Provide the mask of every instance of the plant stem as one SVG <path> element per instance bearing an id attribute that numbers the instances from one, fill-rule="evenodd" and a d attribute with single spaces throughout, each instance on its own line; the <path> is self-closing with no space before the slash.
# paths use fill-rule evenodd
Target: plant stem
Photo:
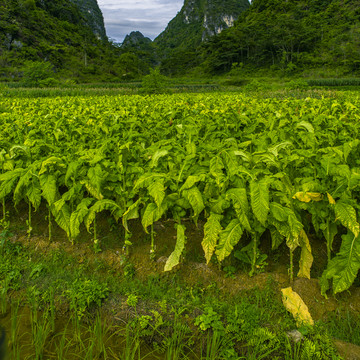
<path id="1" fill-rule="evenodd" d="M 51 216 L 51 212 L 50 207 L 49 205 L 48 219 L 49 235 L 49 242 L 51 242 L 52 236 L 52 231 Z"/>
<path id="2" fill-rule="evenodd" d="M 29 208 L 28 223 L 28 237 L 30 238 L 32 230 L 31 221 L 32 221 L 31 218 L 31 204 L 29 200 Z"/>
<path id="3" fill-rule="evenodd" d="M 4 223 L 6 219 L 6 211 L 5 198 L 3 198 L 2 201 L 3 218 Z"/>
<path id="4" fill-rule="evenodd" d="M 96 223 L 96 215 L 94 218 L 94 249 L 95 253 L 97 253 L 101 251 L 98 238 L 97 239 Z"/>
<path id="5" fill-rule="evenodd" d="M 255 232 L 253 239 L 253 252 L 251 262 L 251 270 L 249 274 L 250 276 L 254 275 L 254 274 L 256 270 L 257 251 L 257 238 L 258 236 Z"/>
<path id="6" fill-rule="evenodd" d="M 150 258 L 153 259 L 154 259 L 155 255 L 154 237 L 154 231 L 153 222 L 151 225 L 151 241 Z"/>
<path id="7" fill-rule="evenodd" d="M 289 271 L 290 281 L 292 284 L 293 280 L 293 252 L 290 248 L 290 267 Z"/>
<path id="8" fill-rule="evenodd" d="M 96 224 L 96 217 L 94 217 L 94 242 L 97 241 L 97 237 Z"/>

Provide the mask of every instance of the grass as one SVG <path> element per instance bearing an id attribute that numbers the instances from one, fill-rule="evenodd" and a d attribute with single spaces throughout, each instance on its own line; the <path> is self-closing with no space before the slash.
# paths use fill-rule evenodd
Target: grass
<path id="1" fill-rule="evenodd" d="M 15 267 L 19 268 L 22 277 L 15 277 L 10 284 L 14 290 L 4 292 L 10 305 L 8 328 L 12 358 L 24 357 L 38 359 L 46 358 L 69 359 L 76 358 L 91 359 L 101 356 L 107 359 L 130 359 L 142 359 L 151 358 L 175 360 L 180 359 L 202 360 L 215 359 L 294 359 L 298 358 L 311 359 L 307 354 L 316 351 L 336 359 L 336 353 L 331 344 L 330 336 L 359 344 L 359 319 L 350 313 L 337 313 L 309 332 L 301 344 L 294 344 L 286 337 L 286 332 L 295 328 L 294 321 L 284 308 L 278 295 L 275 281 L 269 277 L 265 287 L 240 292 L 233 296 L 221 292 L 216 284 L 190 286 L 176 274 L 170 274 L 166 277 L 154 274 L 144 279 L 138 278 L 134 269 L 128 276 L 114 273 L 108 265 L 90 261 L 80 264 L 74 256 L 62 250 L 54 250 L 45 256 L 33 247 L 26 247 L 9 239 L 0 260 L 5 265 L 3 277 Z M 58 322 L 61 307 L 67 308 L 67 322 Z M 117 313 L 120 307 L 127 309 L 129 316 L 119 320 Z M 20 339 L 24 324 L 28 324 L 31 332 Z M 25 291 L 27 295 L 22 301 L 17 296 Z M 78 295 L 74 307 L 74 292 Z M 86 297 L 89 301 L 81 301 L 82 297 Z M 96 274 L 95 268 L 102 269 Z M 132 266 L 125 262 L 124 267 Z M 26 307 L 31 310 L 26 314 Z"/>

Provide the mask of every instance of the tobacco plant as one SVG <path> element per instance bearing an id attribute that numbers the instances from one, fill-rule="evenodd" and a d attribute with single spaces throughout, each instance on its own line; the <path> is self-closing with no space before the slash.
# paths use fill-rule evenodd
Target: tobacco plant
<path id="1" fill-rule="evenodd" d="M 313 260 L 311 245 L 315 237 L 323 239 L 327 250 L 327 267 L 322 276 L 322 290 L 324 294 L 331 286 L 335 293 L 347 290 L 356 278 L 360 267 L 359 215 L 360 181 L 360 124 L 360 102 L 357 94 L 348 93 L 336 98 L 270 99 L 223 93 L 207 95 L 179 94 L 147 97 L 135 96 L 101 96 L 49 98 L 2 98 L 3 105 L 12 111 L 2 115 L 0 126 L 0 200 L 2 204 L 3 222 L 7 221 L 7 207 L 11 200 L 15 206 L 25 201 L 28 205 L 28 235 L 32 234 L 32 212 L 45 205 L 50 239 L 54 222 L 64 230 L 69 240 L 75 245 L 82 223 L 93 236 L 94 251 L 102 250 L 96 221 L 101 214 L 110 217 L 123 228 L 125 252 L 131 245 L 131 222 L 138 218 L 149 237 L 150 257 L 156 258 L 156 240 L 154 223 L 171 217 L 174 221 L 177 234 L 176 244 L 163 269 L 168 272 L 181 262 L 186 250 L 186 243 L 192 240 L 186 236 L 186 220 L 204 223 L 203 249 L 206 263 L 216 258 L 219 263 L 235 252 L 240 259 L 250 264 L 250 275 L 255 274 L 270 254 L 261 254 L 259 249 L 264 237 L 270 234 L 273 250 L 286 243 L 289 253 L 289 276 L 292 281 L 298 266 L 297 276 L 310 277 Z M 294 264 L 294 252 L 299 247 L 301 252 L 299 264 Z M 333 246 L 335 240 L 341 242 L 340 251 L 336 253 Z"/>

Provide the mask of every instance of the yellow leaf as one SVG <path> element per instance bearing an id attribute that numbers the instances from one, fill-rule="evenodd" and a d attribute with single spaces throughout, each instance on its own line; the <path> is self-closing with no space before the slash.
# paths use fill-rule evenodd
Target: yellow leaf
<path id="1" fill-rule="evenodd" d="M 297 293 L 293 291 L 291 287 L 281 289 L 282 293 L 282 297 L 283 303 L 286 309 L 293 315 L 298 328 L 304 325 L 309 326 L 313 326 L 314 322 L 308 310 L 308 307 Z"/>
<path id="2" fill-rule="evenodd" d="M 328 193 L 327 194 L 328 200 L 330 204 L 335 205 L 336 203 L 333 197 Z"/>
<path id="3" fill-rule="evenodd" d="M 302 229 L 299 236 L 299 243 L 302 249 L 301 251 L 301 255 L 299 263 L 299 271 L 297 276 L 306 278 L 310 279 L 310 272 L 313 261 L 313 258 L 310 243 L 308 238 L 304 230 Z"/>
<path id="4" fill-rule="evenodd" d="M 306 202 L 307 203 L 311 201 L 311 200 L 316 201 L 320 201 L 323 199 L 323 195 L 321 193 L 309 192 L 297 192 L 293 197 L 293 199 L 296 199 L 302 202 Z"/>

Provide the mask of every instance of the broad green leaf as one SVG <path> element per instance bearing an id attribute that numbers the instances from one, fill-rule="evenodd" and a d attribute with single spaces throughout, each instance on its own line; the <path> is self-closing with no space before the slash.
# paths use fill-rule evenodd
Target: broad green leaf
<path id="1" fill-rule="evenodd" d="M 7 173 L 0 174 L 0 184 L 1 182 L 0 189 L 0 199 L 2 199 L 12 192 L 13 189 L 18 180 L 18 178 L 22 177 L 26 170 L 21 168 L 14 169 L 16 170 L 5 172 Z"/>
<path id="2" fill-rule="evenodd" d="M 272 250 L 276 250 L 281 244 L 284 240 L 284 238 L 279 232 L 276 228 L 272 227 L 271 226 L 270 230 L 272 242 Z"/>
<path id="3" fill-rule="evenodd" d="M 227 199 L 231 199 L 238 218 L 240 222 L 245 229 L 249 231 L 251 231 L 251 226 L 247 215 L 249 211 L 249 206 L 246 191 L 246 189 L 242 188 L 232 188 L 227 191 L 226 196 Z"/>
<path id="4" fill-rule="evenodd" d="M 221 214 L 223 214 L 225 209 L 229 208 L 230 204 L 231 203 L 227 200 L 226 199 L 225 195 L 221 195 L 216 201 L 211 204 L 211 208 L 210 211 L 214 213 Z"/>
<path id="5" fill-rule="evenodd" d="M 188 190 L 184 190 L 183 193 L 184 198 L 188 200 L 194 212 L 194 218 L 196 219 L 202 211 L 204 208 L 204 204 L 201 192 L 199 190 L 196 186 L 194 186 Z"/>
<path id="6" fill-rule="evenodd" d="M 285 307 L 293 316 L 296 322 L 297 327 L 308 326 L 313 326 L 314 322 L 310 314 L 307 306 L 301 298 L 297 293 L 293 291 L 291 287 L 281 289 L 282 293 L 282 300 Z"/>
<path id="7" fill-rule="evenodd" d="M 94 167 L 89 168 L 87 176 L 88 176 L 88 180 L 84 181 L 85 186 L 89 193 L 98 200 L 102 200 L 103 198 L 102 191 L 101 193 L 103 183 L 106 179 L 107 174 L 102 170 L 100 164 L 98 164 Z"/>
<path id="8" fill-rule="evenodd" d="M 241 224 L 238 219 L 233 219 L 228 225 L 225 229 L 220 232 L 220 236 L 219 243 L 216 248 L 216 253 L 217 257 L 220 262 L 224 260 L 232 251 L 234 247 L 240 240 L 243 233 L 243 229 Z"/>
<path id="9" fill-rule="evenodd" d="M 314 133 L 314 129 L 311 123 L 304 121 L 302 121 L 298 123 L 296 127 L 299 128 L 300 128 L 300 127 L 305 129 L 310 133 Z"/>
<path id="10" fill-rule="evenodd" d="M 70 219 L 70 229 L 71 239 L 74 240 L 80 233 L 80 226 L 89 211 L 89 207 L 93 201 L 93 199 L 91 198 L 84 198 L 78 205 L 75 211 L 71 214 Z"/>
<path id="11" fill-rule="evenodd" d="M 250 190 L 251 206 L 254 214 L 258 221 L 265 227 L 269 211 L 269 187 L 267 179 L 263 179 L 259 181 L 252 180 L 250 183 Z"/>
<path id="12" fill-rule="evenodd" d="M 153 182 L 157 180 L 155 179 L 161 178 L 165 178 L 166 176 L 166 174 L 162 173 L 147 173 L 139 177 L 139 179 L 135 182 L 134 189 L 135 190 L 139 189 L 137 188 L 147 187 Z"/>
<path id="13" fill-rule="evenodd" d="M 128 228 L 127 221 L 133 219 L 135 219 L 139 218 L 139 205 L 141 204 L 142 200 L 140 197 L 137 201 L 130 206 L 129 207 L 123 215 L 122 220 L 123 225 L 127 232 L 130 232 Z"/>
<path id="14" fill-rule="evenodd" d="M 192 187 L 198 182 L 202 180 L 203 178 L 203 176 L 193 175 L 188 176 L 188 177 L 185 182 L 180 189 L 180 192 L 184 190 L 190 189 Z"/>
<path id="15" fill-rule="evenodd" d="M 149 226 L 160 219 L 165 212 L 167 208 L 166 204 L 163 203 L 161 207 L 159 207 L 154 203 L 149 203 L 146 208 L 143 215 L 142 216 L 142 224 L 144 228 L 144 229 L 148 234 L 147 227 Z"/>
<path id="16" fill-rule="evenodd" d="M 39 181 L 40 180 L 36 177 L 32 177 L 29 183 L 26 193 L 26 195 L 28 199 L 34 207 L 35 211 L 39 208 L 41 201 L 41 189 Z"/>
<path id="17" fill-rule="evenodd" d="M 28 186 L 33 176 L 37 176 L 37 173 L 40 163 L 41 162 L 37 161 L 33 163 L 22 173 L 22 174 L 17 184 L 13 193 L 13 196 L 15 204 L 18 204 L 24 196 Z"/>
<path id="18" fill-rule="evenodd" d="M 356 238 L 357 237 L 358 237 L 360 231 L 360 227 L 358 221 L 357 223 L 356 213 L 355 209 L 350 205 L 341 201 L 338 201 L 335 205 L 335 210 L 336 220 L 340 221 L 342 225 L 349 229 L 351 231 L 352 231 Z"/>
<path id="19" fill-rule="evenodd" d="M 56 164 L 57 164 L 61 167 L 66 167 L 62 159 L 58 157 L 54 156 L 51 156 L 51 157 L 43 161 L 40 169 L 39 174 L 40 175 L 46 172 L 49 166 Z"/>
<path id="20" fill-rule="evenodd" d="M 298 238 L 300 235 L 300 233 L 303 228 L 303 226 L 301 222 L 299 222 L 294 212 L 290 209 L 289 210 L 288 222 L 292 238 Z"/>
<path id="21" fill-rule="evenodd" d="M 170 255 L 166 262 L 164 269 L 164 271 L 170 271 L 174 266 L 178 265 L 180 261 L 180 257 L 183 251 L 184 250 L 186 237 L 185 236 L 185 226 L 183 225 L 178 224 L 177 227 L 177 236 L 175 248 L 173 252 Z"/>
<path id="22" fill-rule="evenodd" d="M 82 162 L 78 161 L 74 161 L 69 164 L 68 165 L 67 170 L 65 176 L 65 185 L 70 186 L 71 186 L 70 180 L 73 178 L 75 178 L 78 171 L 82 164 Z"/>
<path id="23" fill-rule="evenodd" d="M 150 168 L 153 168 L 157 166 L 160 158 L 166 156 L 168 154 L 168 150 L 157 150 L 153 156 L 152 157 L 150 163 Z"/>
<path id="24" fill-rule="evenodd" d="M 99 213 L 105 210 L 109 210 L 116 217 L 114 218 L 118 218 L 122 215 L 122 211 L 120 207 L 113 200 L 105 199 L 101 199 L 103 200 L 98 200 L 89 210 L 89 211 L 84 220 L 87 230 L 90 231 L 90 227 L 94 220 L 97 212 L 98 213 Z"/>
<path id="25" fill-rule="evenodd" d="M 289 214 L 286 208 L 280 204 L 275 202 L 271 202 L 270 205 L 270 212 L 273 217 L 278 221 L 282 222 L 287 221 Z"/>
<path id="26" fill-rule="evenodd" d="M 50 206 L 56 201 L 57 193 L 57 187 L 55 175 L 47 173 L 43 173 L 45 174 L 40 175 L 40 183 L 42 191 L 43 196 Z"/>
<path id="27" fill-rule="evenodd" d="M 156 180 L 149 185 L 148 189 L 149 193 L 153 198 L 157 206 L 160 207 L 165 196 L 164 178 L 157 178 Z"/>
<path id="28" fill-rule="evenodd" d="M 222 229 L 220 222 L 223 216 L 215 213 L 211 213 L 204 226 L 204 237 L 202 243 L 202 247 L 204 251 L 207 264 L 209 263 L 215 250 L 219 237 L 219 235 Z"/>
<path id="29" fill-rule="evenodd" d="M 210 173 L 215 179 L 218 186 L 220 186 L 226 179 L 226 177 L 224 173 L 223 174 L 224 165 L 222 159 L 219 157 L 221 156 L 216 156 L 210 159 Z"/>
<path id="30" fill-rule="evenodd" d="M 31 158 L 31 153 L 29 147 L 25 145 L 14 145 L 14 146 L 10 148 L 9 153 L 12 158 L 16 156 L 18 152 L 25 154 L 27 158 Z"/>
<path id="31" fill-rule="evenodd" d="M 303 227 L 302 223 L 298 221 L 296 216 L 294 212 L 290 209 L 282 206 L 273 202 L 271 207 L 277 217 L 282 219 L 284 214 L 286 214 L 286 221 L 280 221 L 275 218 L 276 217 L 272 218 L 271 223 L 282 236 L 286 238 L 286 242 L 291 251 L 294 251 L 299 245 L 299 236 L 301 231 Z M 277 236 L 276 234 L 273 236 Z"/>
<path id="32" fill-rule="evenodd" d="M 322 275 L 322 292 L 324 293 L 327 289 L 327 280 L 333 280 L 333 290 L 334 294 L 347 290 L 352 284 L 357 276 L 360 268 L 360 238 L 353 235 L 352 231 L 342 236 L 342 242 L 340 252 L 333 258 L 330 261 L 327 268 Z"/>
<path id="33" fill-rule="evenodd" d="M 308 238 L 304 230 L 301 230 L 299 238 L 299 242 L 301 249 L 301 255 L 299 263 L 299 271 L 297 275 L 298 277 L 302 277 L 310 279 L 310 272 L 313 261 L 313 258 L 310 243 Z"/>
<path id="34" fill-rule="evenodd" d="M 246 214 L 247 214 L 249 210 L 249 206 L 248 202 L 247 193 L 245 188 L 232 188 L 227 191 L 226 196 L 232 200 L 234 204 L 235 205 L 241 207 Z"/>
<path id="35" fill-rule="evenodd" d="M 70 218 L 71 214 L 70 209 L 68 205 L 63 199 L 61 199 L 56 202 L 52 208 L 52 211 L 56 222 L 66 233 L 69 240 L 71 236 L 70 231 Z"/>
<path id="36" fill-rule="evenodd" d="M 233 151 L 223 151 L 222 154 L 227 172 L 229 176 L 233 176 L 233 175 L 237 174 L 238 170 L 237 158 Z"/>

